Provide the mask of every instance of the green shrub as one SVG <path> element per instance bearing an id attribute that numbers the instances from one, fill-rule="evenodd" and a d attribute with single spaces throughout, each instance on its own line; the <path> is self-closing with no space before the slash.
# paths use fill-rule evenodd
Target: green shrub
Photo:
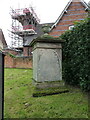
<path id="1" fill-rule="evenodd" d="M 89 55 L 90 45 L 90 18 L 88 18 L 83 21 L 77 23 L 76 21 L 75 26 L 73 29 L 73 30 L 65 32 L 61 37 L 61 38 L 65 40 L 65 42 L 63 46 L 63 72 L 64 80 L 68 83 L 74 85 L 79 85 L 83 90 L 88 91 L 90 90 L 90 81 L 89 77 L 90 71 L 89 67 L 90 63 L 90 53 Z"/>

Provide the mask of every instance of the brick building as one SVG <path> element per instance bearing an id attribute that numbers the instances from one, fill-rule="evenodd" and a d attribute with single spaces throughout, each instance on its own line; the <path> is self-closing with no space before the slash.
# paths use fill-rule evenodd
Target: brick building
<path id="1" fill-rule="evenodd" d="M 55 23 L 53 23 L 39 24 L 30 12 L 31 11 L 26 11 L 26 13 L 22 14 L 16 14 L 15 10 L 14 13 L 12 17 L 15 21 L 17 20 L 22 23 L 22 30 L 19 26 L 19 29 L 16 29 L 17 27 L 18 26 L 13 26 L 15 29 L 14 31 L 11 31 L 16 35 L 21 36 L 23 39 L 23 44 L 22 48 L 13 49 L 6 49 L 4 50 L 8 53 L 10 53 L 14 55 L 19 57 L 17 58 L 13 58 L 8 55 L 5 57 L 5 67 L 9 67 L 24 68 L 32 68 L 32 56 L 31 51 L 32 53 L 32 48 L 30 46 L 31 41 L 39 36 L 43 35 L 44 33 L 42 29 L 48 26 L 51 30 L 50 29 L 49 35 L 53 36 L 54 37 L 58 37 L 67 30 L 72 29 L 73 25 L 74 25 L 74 21 L 78 21 L 82 20 L 87 16 L 88 10 L 88 5 L 82 0 L 78 0 L 76 3 L 76 0 L 70 0 L 63 11 L 62 12 L 58 18 Z M 6 47 L 6 43 L 4 39 L 3 44 L 4 42 L 4 47 Z M 1 36 L 1 32 L 0 34 Z M 20 49 L 20 51 L 18 50 Z M 9 61 L 11 62 L 8 62 Z"/>
<path id="2" fill-rule="evenodd" d="M 33 10 L 29 9 L 19 9 L 21 10 L 16 9 L 16 11 L 12 10 L 12 15 L 11 13 L 12 19 L 13 21 L 14 19 L 15 27 L 13 23 L 12 29 L 12 33 L 15 34 L 16 38 L 18 34 L 18 36 L 23 38 L 23 45 L 20 49 L 19 46 L 17 49 L 22 51 L 22 56 L 32 56 L 32 48 L 30 46 L 31 41 L 39 36 L 43 35 L 44 33 L 42 29 L 43 26 L 49 25 L 51 30 L 50 29 L 49 35 L 53 36 L 54 37 L 58 37 L 67 30 L 71 29 L 73 27 L 74 23 L 74 21 L 78 21 L 82 20 L 87 16 L 88 10 L 88 6 L 84 0 L 70 0 L 63 11 L 62 12 L 58 18 L 55 23 L 49 23 L 43 24 L 39 24 L 39 22 L 36 14 L 35 14 Z M 23 26 L 16 26 L 15 20 L 16 21 L 18 21 Z M 36 15 L 36 17 L 34 16 Z"/>
<path id="3" fill-rule="evenodd" d="M 5 48 L 7 47 L 7 43 L 6 43 L 4 35 L 2 29 L 0 29 L 0 49 L 1 51 Z"/>
<path id="4" fill-rule="evenodd" d="M 88 6 L 84 0 L 76 0 L 78 1 L 74 0 L 70 0 L 63 11 L 62 12 L 54 24 L 52 25 L 51 30 L 49 34 L 50 35 L 54 37 L 59 37 L 61 34 L 70 29 L 72 29 L 73 26 L 74 28 L 74 21 L 78 21 L 82 20 L 87 16 L 88 10 Z"/>

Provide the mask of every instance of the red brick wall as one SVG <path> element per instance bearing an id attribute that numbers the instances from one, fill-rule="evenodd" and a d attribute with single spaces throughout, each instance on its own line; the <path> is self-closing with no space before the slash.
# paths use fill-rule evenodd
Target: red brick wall
<path id="1" fill-rule="evenodd" d="M 80 19 L 84 19 L 87 15 L 87 11 L 85 11 L 85 9 L 83 5 L 79 2 L 72 2 L 67 10 L 67 13 L 64 13 L 63 17 L 61 18 L 56 27 L 55 26 L 49 34 L 54 37 L 58 37 L 67 30 L 69 29 L 69 26 L 74 24 L 74 21 L 80 21 Z"/>
<path id="2" fill-rule="evenodd" d="M 32 58 L 28 57 L 24 57 L 23 59 L 23 57 L 13 58 L 8 55 L 6 55 L 4 59 L 6 69 L 7 68 L 32 68 Z"/>
<path id="3" fill-rule="evenodd" d="M 4 58 L 5 67 L 8 68 L 14 68 L 14 59 L 8 55 L 7 54 Z"/>
<path id="4" fill-rule="evenodd" d="M 32 56 L 32 54 L 31 51 L 32 53 L 32 48 L 30 47 L 23 47 L 23 55 L 26 56 Z"/>
<path id="5" fill-rule="evenodd" d="M 32 68 L 32 59 L 30 58 L 15 58 L 15 67 L 18 68 Z"/>
<path id="6" fill-rule="evenodd" d="M 10 49 L 6 49 L 5 52 L 10 53 L 14 55 L 17 55 L 18 53 L 18 52 Z"/>
<path id="7" fill-rule="evenodd" d="M 23 54 L 24 56 L 28 56 L 28 47 L 23 47 Z"/>

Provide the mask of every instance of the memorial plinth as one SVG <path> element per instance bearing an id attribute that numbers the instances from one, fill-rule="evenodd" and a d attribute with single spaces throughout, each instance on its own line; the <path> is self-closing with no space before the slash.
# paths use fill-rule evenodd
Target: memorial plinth
<path id="1" fill-rule="evenodd" d="M 31 46 L 33 47 L 33 81 L 35 85 L 39 88 L 54 87 L 63 86 L 64 84 L 64 82 L 62 80 L 62 45 L 63 41 L 58 38 L 48 37 L 44 35 L 43 37 L 40 37 L 36 39 L 31 42 Z"/>

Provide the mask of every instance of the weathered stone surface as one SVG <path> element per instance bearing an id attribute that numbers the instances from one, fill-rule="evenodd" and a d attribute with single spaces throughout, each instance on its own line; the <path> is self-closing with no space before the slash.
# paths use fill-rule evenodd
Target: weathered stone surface
<path id="1" fill-rule="evenodd" d="M 62 79 L 62 56 L 61 43 L 42 43 L 36 42 L 38 43 L 34 44 L 33 51 L 33 79 L 38 82 L 53 81 L 61 81 Z"/>
<path id="2" fill-rule="evenodd" d="M 44 81 L 46 82 L 38 82 L 40 83 L 36 82 L 34 83 L 36 88 L 38 89 L 42 89 L 53 88 L 60 88 L 64 87 L 65 84 L 64 81 L 52 81 L 54 82 L 50 81 L 52 82 L 48 81 L 49 82 Z"/>

